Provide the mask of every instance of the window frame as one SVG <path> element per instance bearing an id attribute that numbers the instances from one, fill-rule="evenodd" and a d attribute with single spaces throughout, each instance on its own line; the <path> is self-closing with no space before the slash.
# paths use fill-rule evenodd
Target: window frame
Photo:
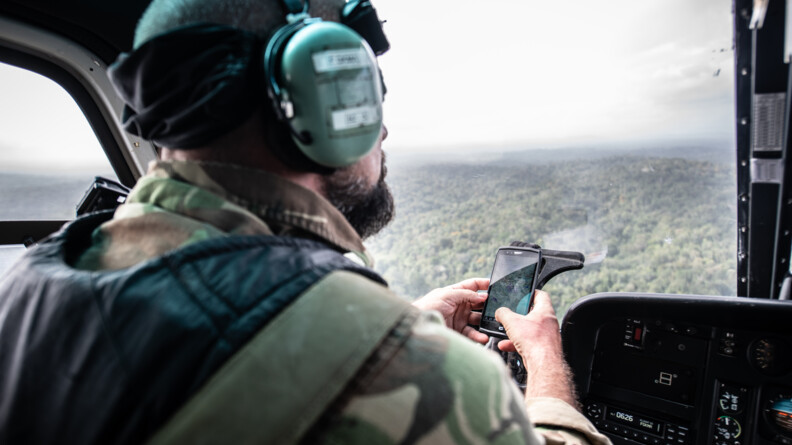
<path id="1" fill-rule="evenodd" d="M 0 62 L 31 71 L 48 78 L 62 87 L 75 101 L 91 127 L 111 166 L 122 184 L 132 186 L 144 172 L 149 162 L 156 159 L 156 151 L 150 143 L 125 132 L 120 122 L 123 103 L 117 96 L 106 74 L 107 66 L 102 60 L 87 49 L 66 38 L 15 20 L 0 17 Z M 19 245 L 38 241 L 56 230 L 67 221 L 59 220 L 42 220 L 38 221 L 22 220 L 18 221 L 0 221 L 0 245 L 6 244 Z"/>

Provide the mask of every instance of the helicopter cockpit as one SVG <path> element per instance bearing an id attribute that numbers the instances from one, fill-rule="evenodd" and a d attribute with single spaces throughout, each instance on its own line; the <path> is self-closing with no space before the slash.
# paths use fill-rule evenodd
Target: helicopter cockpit
<path id="1" fill-rule="evenodd" d="M 366 242 L 376 260 L 375 268 L 398 294 L 414 299 L 436 287 L 490 272 L 496 249 L 513 241 L 535 242 L 545 248 L 583 253 L 586 266 L 554 277 L 546 286 L 561 322 L 565 354 L 572 369 L 583 413 L 616 444 L 792 444 L 792 273 L 792 200 L 789 127 L 792 114 L 792 4 L 778 0 L 686 1 L 545 2 L 541 5 L 504 0 L 487 2 L 378 0 L 376 5 L 393 49 L 379 60 L 388 92 L 385 103 L 389 183 L 396 199 L 397 217 L 390 227 Z M 0 3 L 0 258 L 0 275 L 20 254 L 90 206 L 116 206 L 158 154 L 151 142 L 125 132 L 120 122 L 122 105 L 107 77 L 108 66 L 131 45 L 136 20 L 151 0 L 99 1 L 6 0 Z"/>

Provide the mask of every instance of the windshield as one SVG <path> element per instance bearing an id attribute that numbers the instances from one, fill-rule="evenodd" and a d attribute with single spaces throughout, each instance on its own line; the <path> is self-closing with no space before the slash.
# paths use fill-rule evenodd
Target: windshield
<path id="1" fill-rule="evenodd" d="M 580 251 L 586 255 L 585 269 L 561 274 L 546 286 L 561 317 L 574 300 L 591 293 L 616 291 L 736 295 L 736 194 L 734 132 L 732 18 L 730 5 L 718 0 L 697 1 L 664 0 L 597 2 L 437 1 L 417 3 L 392 0 L 378 0 L 376 6 L 392 45 L 391 51 L 380 58 L 386 84 L 385 121 L 390 133 L 383 146 L 388 155 L 388 178 L 396 199 L 397 217 L 391 226 L 368 243 L 381 271 L 396 292 L 411 297 L 469 277 L 490 275 L 497 248 L 515 241 L 536 243 L 547 249 Z"/>
<path id="2" fill-rule="evenodd" d="M 386 230 L 368 242 L 379 270 L 397 293 L 414 299 L 430 290 L 471 277 L 490 276 L 497 248 L 518 241 L 536 243 L 547 249 L 581 251 L 586 257 L 585 269 L 556 276 L 547 286 L 560 317 L 575 300 L 590 293 L 618 291 L 736 295 L 736 200 L 734 132 L 732 20 L 730 5 L 718 0 L 618 0 L 605 3 L 580 0 L 557 2 L 438 0 L 420 3 L 402 0 L 376 0 L 376 5 L 393 48 L 380 59 L 386 85 L 385 119 L 390 135 L 383 145 L 388 155 L 388 179 L 396 199 L 397 218 Z M 3 220 L 68 219 L 94 175 L 110 176 L 108 163 L 80 110 L 67 94 L 44 78 L 22 79 L 24 71 L 0 64 L 4 103 L 0 141 L 5 153 L 1 168 Z"/>

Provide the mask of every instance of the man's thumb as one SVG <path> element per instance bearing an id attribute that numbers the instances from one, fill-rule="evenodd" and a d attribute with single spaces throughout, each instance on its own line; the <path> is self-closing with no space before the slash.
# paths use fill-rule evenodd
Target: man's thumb
<path id="1" fill-rule="evenodd" d="M 497 309 L 494 315 L 495 315 L 496 320 L 502 324 L 506 324 L 515 317 L 519 316 L 507 307 L 502 307 Z"/>

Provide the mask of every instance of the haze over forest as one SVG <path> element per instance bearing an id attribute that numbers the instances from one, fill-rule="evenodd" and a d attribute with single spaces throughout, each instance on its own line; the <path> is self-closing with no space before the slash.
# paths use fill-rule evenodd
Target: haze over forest
<path id="1" fill-rule="evenodd" d="M 582 251 L 588 258 L 584 270 L 567 272 L 551 280 L 547 287 L 560 316 L 573 301 L 588 294 L 614 291 L 736 295 L 736 186 L 732 148 L 685 147 L 649 149 L 637 153 L 618 150 L 538 150 L 503 154 L 488 162 L 472 154 L 468 162 L 457 162 L 445 155 L 420 162 L 395 156 L 387 178 L 396 199 L 397 215 L 390 227 L 367 243 L 377 262 L 374 269 L 382 273 L 396 292 L 415 299 L 432 289 L 472 277 L 489 276 L 497 248 L 516 240 L 537 243 L 548 249 Z"/>

